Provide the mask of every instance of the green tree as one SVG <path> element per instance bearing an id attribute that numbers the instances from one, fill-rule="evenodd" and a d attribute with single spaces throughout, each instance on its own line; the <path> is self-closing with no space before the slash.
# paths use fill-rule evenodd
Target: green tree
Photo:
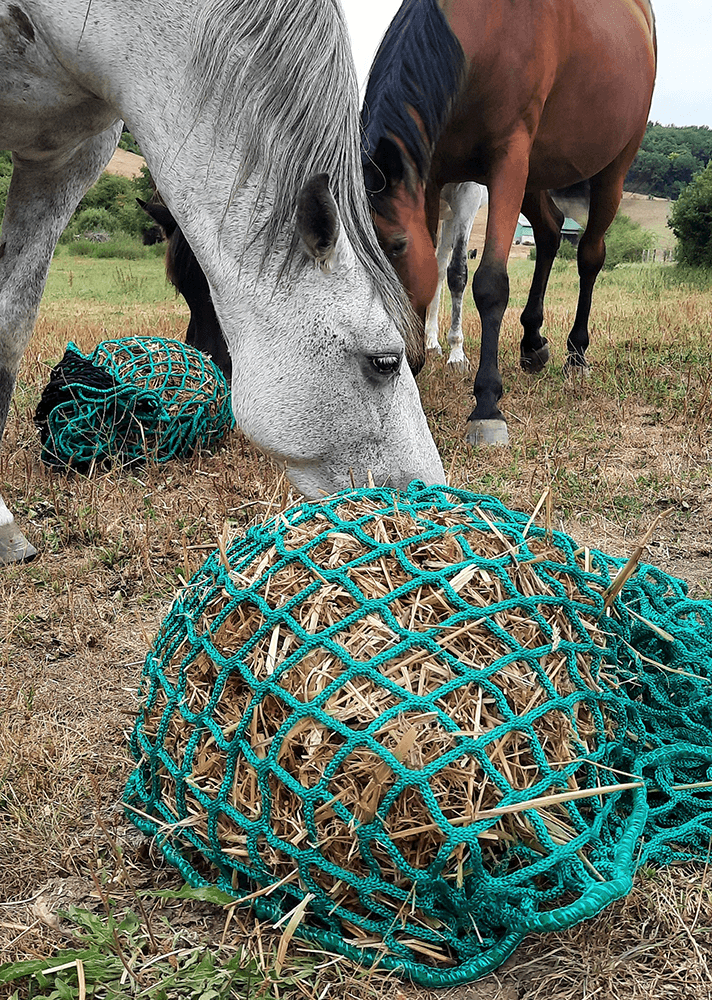
<path id="1" fill-rule="evenodd" d="M 649 122 L 640 148 L 626 178 L 626 189 L 666 198 L 676 198 L 697 172 L 705 167 L 712 157 L 712 129 L 706 126 L 678 127 Z"/>
<path id="2" fill-rule="evenodd" d="M 707 167 L 696 175 L 688 186 L 683 190 L 671 211 L 669 225 L 678 240 L 678 260 L 691 266 L 712 267 L 712 162 Z"/>

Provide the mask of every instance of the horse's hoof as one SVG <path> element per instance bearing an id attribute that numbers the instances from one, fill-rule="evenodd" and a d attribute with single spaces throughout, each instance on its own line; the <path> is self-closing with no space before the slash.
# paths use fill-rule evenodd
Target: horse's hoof
<path id="1" fill-rule="evenodd" d="M 520 361 L 521 367 L 527 374 L 534 374 L 542 371 L 548 362 L 550 357 L 548 342 L 545 339 L 543 345 L 539 348 L 522 351 L 520 355 Z"/>
<path id="2" fill-rule="evenodd" d="M 17 527 L 14 520 L 0 526 L 0 565 L 32 560 L 38 554 L 37 550 L 24 536 Z"/>
<path id="3" fill-rule="evenodd" d="M 585 358 L 579 355 L 569 355 L 566 360 L 563 367 L 563 374 L 565 378 L 573 378 L 587 379 L 591 373 L 591 368 Z"/>
<path id="4" fill-rule="evenodd" d="M 469 361 L 463 353 L 460 357 L 455 357 L 451 356 L 448 360 L 447 365 L 447 370 L 454 373 L 462 374 L 466 374 L 470 367 Z"/>
<path id="5" fill-rule="evenodd" d="M 426 343 L 426 351 L 429 355 L 442 356 L 442 349 L 439 343 L 435 342 L 436 343 Z"/>
<path id="6" fill-rule="evenodd" d="M 506 420 L 501 419 L 480 419 L 468 421 L 466 429 L 466 439 L 467 443 L 475 446 L 486 445 L 507 446 L 509 442 Z"/>

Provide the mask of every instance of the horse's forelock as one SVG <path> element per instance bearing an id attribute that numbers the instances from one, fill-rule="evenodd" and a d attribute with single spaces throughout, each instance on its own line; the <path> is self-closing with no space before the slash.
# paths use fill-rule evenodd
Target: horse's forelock
<path id="1" fill-rule="evenodd" d="M 344 228 L 357 257 L 407 343 L 414 337 L 413 317 L 406 296 L 378 246 L 371 220 L 361 171 L 358 90 L 347 28 L 337 0 L 228 0 L 207 0 L 197 21 L 193 60 L 193 84 L 197 86 L 196 117 L 202 117 L 219 93 L 218 109 L 223 143 L 231 128 L 238 162 L 235 189 L 256 174 L 263 190 L 261 209 L 266 210 L 266 220 L 257 237 L 264 264 L 286 231 L 294 233 L 285 264 L 291 270 L 305 261 L 294 226 L 299 192 L 312 175 L 328 172 Z"/>

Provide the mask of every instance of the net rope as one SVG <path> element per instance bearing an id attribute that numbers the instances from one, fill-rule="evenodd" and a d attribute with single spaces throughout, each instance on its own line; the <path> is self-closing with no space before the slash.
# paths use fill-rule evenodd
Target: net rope
<path id="1" fill-rule="evenodd" d="M 215 885 L 235 899 L 269 885 L 277 888 L 249 901 L 259 918 L 276 921 L 302 901 L 305 910 L 297 933 L 332 951 L 398 971 L 423 985 L 447 986 L 484 976 L 503 962 L 527 933 L 562 929 L 594 915 L 630 890 L 638 866 L 708 858 L 712 832 L 712 603 L 688 599 L 685 583 L 643 563 L 608 607 L 605 595 L 626 561 L 580 547 L 566 533 L 546 531 L 492 497 L 414 483 L 405 494 L 383 489 L 357 490 L 297 506 L 238 537 L 224 553 L 214 552 L 175 599 L 144 665 L 140 711 L 130 744 L 136 763 L 124 796 L 128 814 L 193 886 Z M 367 686 L 380 709 L 347 725 L 333 709 L 343 693 Z M 357 757 L 374 760 L 377 805 L 367 806 L 370 785 L 352 798 L 344 792 Z M 489 706 L 490 725 L 461 730 L 454 707 L 459 697 Z M 423 601 L 427 592 L 445 608 L 436 627 L 417 626 L 403 603 Z M 552 719 L 563 720 L 572 753 L 553 761 L 541 728 Z M 347 640 L 364 621 L 391 638 L 368 656 Z M 480 636 L 498 652 L 490 661 L 456 652 L 451 635 Z M 449 800 L 441 779 L 468 772 L 480 776 L 473 796 Z M 323 627 L 313 610 L 339 593 L 351 611 Z M 364 592 L 358 573 L 385 566 L 392 585 L 375 595 Z M 529 779 L 515 779 L 502 747 L 526 744 Z M 415 661 L 437 663 L 440 681 L 414 687 L 406 681 Z M 418 553 L 453 543 L 459 556 L 435 568 Z M 533 685 L 528 710 L 514 707 L 510 689 L 520 675 Z M 383 736 L 405 719 L 415 719 L 410 749 Z M 316 745 L 330 747 L 318 775 L 304 778 Z M 404 804 L 418 804 L 420 818 L 410 831 L 400 818 Z M 299 589 L 279 590 L 287 570 L 302 582 Z M 386 528 L 404 516 L 412 526 L 408 535 Z M 351 847 L 337 858 L 330 839 L 340 837 Z M 512 620 L 528 623 L 524 642 L 507 623 Z M 499 552 L 483 552 L 482 538 L 498 539 Z M 444 749 L 428 756 L 426 740 L 438 738 Z M 216 765 L 221 777 L 210 788 L 204 774 Z M 485 788 L 494 793 L 494 807 L 480 808 Z M 298 742 L 304 769 L 290 764 Z M 339 561 L 322 554 L 344 545 Z M 239 619 L 236 642 L 224 638 Z M 312 662 L 328 676 L 318 685 Z M 425 862 L 413 845 L 427 843 Z M 298 670 L 309 680 L 295 687 Z"/>
<path id="2" fill-rule="evenodd" d="M 152 337 L 103 340 L 90 355 L 83 355 L 74 343 L 69 342 L 64 356 L 51 373 L 34 416 L 42 442 L 42 461 L 53 467 L 69 467 L 86 472 L 92 465 L 116 462 L 127 467 L 148 460 L 159 463 L 190 454 L 199 444 L 206 448 L 216 445 L 234 422 L 230 404 L 230 389 L 224 376 L 207 355 L 179 341 Z"/>

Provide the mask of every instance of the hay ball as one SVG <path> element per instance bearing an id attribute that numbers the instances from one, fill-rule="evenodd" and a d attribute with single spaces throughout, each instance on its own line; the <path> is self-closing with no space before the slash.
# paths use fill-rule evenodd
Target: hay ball
<path id="1" fill-rule="evenodd" d="M 152 337 L 131 337 L 100 342 L 91 355 L 85 357 L 71 341 L 62 359 L 52 371 L 34 416 L 42 441 L 42 459 L 47 465 L 87 470 L 92 464 L 117 461 L 126 466 L 148 459 L 158 463 L 191 453 L 199 443 L 206 448 L 217 443 L 234 422 L 230 402 L 230 389 L 223 374 L 206 354 L 179 341 Z"/>
<path id="2" fill-rule="evenodd" d="M 406 969 L 416 980 L 442 985 L 482 974 L 499 964 L 529 930 L 572 921 L 572 905 L 581 919 L 627 890 L 625 852 L 633 850 L 628 831 L 611 807 L 621 792 L 590 794 L 608 784 L 620 722 L 610 696 L 618 636 L 605 615 L 604 594 L 616 565 L 601 554 L 577 549 L 567 536 L 538 529 L 491 498 L 419 484 L 403 495 L 385 489 L 359 490 L 291 509 L 236 540 L 226 552 L 214 554 L 177 597 L 146 662 L 141 709 L 131 745 L 138 763 L 125 796 L 130 814 L 194 885 L 214 884 L 238 898 L 270 885 L 274 891 L 252 899 L 258 914 L 274 917 L 303 902 L 301 933 L 352 956 Z"/>

